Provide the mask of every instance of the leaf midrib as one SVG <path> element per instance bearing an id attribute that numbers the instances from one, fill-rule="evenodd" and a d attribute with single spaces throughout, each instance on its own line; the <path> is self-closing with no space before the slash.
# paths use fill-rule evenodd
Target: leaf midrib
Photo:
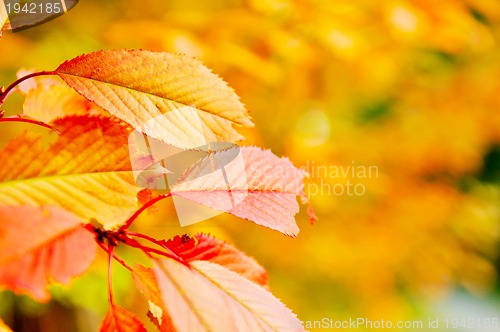
<path id="1" fill-rule="evenodd" d="M 61 76 L 62 75 L 70 76 L 75 77 L 79 79 L 83 79 L 108 85 L 114 86 L 128 90 L 137 92 L 145 94 L 149 96 L 153 96 L 159 98 L 165 99 L 172 102 L 182 105 L 186 107 L 193 107 L 193 106 L 177 100 L 166 97 L 161 96 L 134 88 L 129 87 L 121 85 L 115 83 L 102 81 L 94 78 L 90 78 L 73 74 L 62 72 L 58 72 L 56 69 L 56 73 Z M 202 111 L 211 115 L 228 121 L 235 124 L 242 126 L 247 126 L 229 118 L 213 112 L 209 110 L 196 106 L 196 109 Z M 89 99 L 88 97 L 84 96 L 85 98 Z M 96 102 L 93 99 L 92 102 Z M 242 109 L 246 112 L 244 108 Z M 163 113 L 164 114 L 167 112 Z"/>

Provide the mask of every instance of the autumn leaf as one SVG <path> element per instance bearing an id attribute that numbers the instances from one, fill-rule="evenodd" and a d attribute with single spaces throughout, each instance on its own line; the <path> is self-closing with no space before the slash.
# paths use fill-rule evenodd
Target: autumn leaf
<path id="1" fill-rule="evenodd" d="M 137 193 L 140 189 L 135 184 L 128 157 L 127 138 L 131 129 L 121 121 L 109 118 L 84 116 L 82 117 L 68 117 L 55 122 L 54 127 L 60 134 L 56 141 L 48 147 L 42 146 L 42 138 L 28 133 L 10 142 L 0 153 L 0 201 L 6 205 L 26 205 L 37 206 L 54 205 L 59 206 L 81 218 L 82 223 L 95 218 L 108 229 L 116 227 L 125 221 L 137 208 Z"/>
<path id="2" fill-rule="evenodd" d="M 2 0 L 2 4 L 0 7 L 0 37 L 2 36 L 2 32 L 6 30 L 10 29 L 10 26 L 8 14 Z"/>
<path id="3" fill-rule="evenodd" d="M 272 152 L 255 147 L 241 147 L 239 153 L 242 158 L 234 158 L 235 149 L 213 152 L 207 157 L 199 161 L 189 168 L 184 173 L 171 188 L 172 195 L 181 197 L 201 204 L 217 210 L 224 211 L 239 217 L 250 220 L 260 225 L 265 226 L 291 236 L 296 236 L 299 230 L 293 216 L 300 210 L 295 196 L 299 196 L 306 202 L 303 180 L 306 175 L 305 171 L 295 168 L 288 159 L 275 156 Z"/>
<path id="4" fill-rule="evenodd" d="M 76 96 L 73 90 L 64 85 L 55 85 L 49 88 L 37 89 L 30 93 L 26 96 L 23 108 L 23 114 L 31 118 L 48 123 L 58 118 L 70 115 L 75 115 L 98 114 L 98 108 L 86 99 L 77 94 Z"/>
<path id="5" fill-rule="evenodd" d="M 92 262 L 96 253 L 96 247 L 93 235 L 82 227 L 77 218 L 57 207 L 5 206 L 0 206 L 0 285 L 5 287 L 17 293 L 28 294 L 38 301 L 47 301 L 49 297 L 46 287 L 50 280 L 67 284 L 72 277 L 82 274 Z"/>
<path id="6" fill-rule="evenodd" d="M 102 332 L 147 332 L 143 325 L 135 315 L 124 309 L 116 305 L 111 305 L 103 321 L 99 331 Z"/>
<path id="7" fill-rule="evenodd" d="M 201 331 L 289 331 L 291 327 L 300 327 L 301 323 L 293 313 L 268 291 L 236 273 L 220 265 L 206 261 L 192 261 L 189 267 L 170 259 L 155 259 L 153 269 L 162 303 L 169 315 L 176 330 L 180 332 Z"/>
<path id="8" fill-rule="evenodd" d="M 167 241 L 165 246 L 181 258 L 188 262 L 199 260 L 206 260 L 223 266 L 232 271 L 237 273 L 254 282 L 262 286 L 267 285 L 268 277 L 266 270 L 251 257 L 225 242 L 209 235 L 203 234 L 197 234 L 192 238 L 186 235 L 182 236 L 176 236 L 172 239 Z"/>
<path id="9" fill-rule="evenodd" d="M 133 267 L 132 276 L 137 287 L 141 293 L 145 296 L 148 301 L 149 307 L 149 317 L 161 332 L 176 332 L 168 312 L 167 312 L 163 303 L 162 297 L 158 289 L 158 285 L 155 274 L 152 269 L 144 267 L 138 264 Z"/>
<path id="10" fill-rule="evenodd" d="M 176 236 L 172 239 L 168 241 L 163 245 L 188 263 L 199 260 L 206 260 L 223 266 L 262 286 L 267 287 L 268 276 L 266 271 L 253 259 L 232 246 L 211 236 L 203 234 L 198 234 L 193 238 L 186 235 L 182 236 Z M 132 274 L 135 282 L 138 288 L 148 300 L 151 315 L 154 321 L 159 327 L 161 331 L 174 331 L 172 320 L 165 308 L 161 295 L 158 291 L 158 284 L 154 271 L 136 264 Z"/>
<path id="11" fill-rule="evenodd" d="M 194 148 L 218 141 L 233 142 L 243 139 L 232 126 L 252 126 L 248 113 L 233 90 L 221 79 L 196 60 L 182 55 L 177 55 L 164 52 L 153 52 L 138 50 L 112 50 L 96 52 L 74 58 L 61 64 L 55 71 L 66 83 L 84 96 L 112 114 L 130 124 L 138 130 L 156 139 L 180 148 Z"/>
<path id="12" fill-rule="evenodd" d="M 206 156 L 182 173 L 169 192 L 156 198 L 187 199 L 255 222 L 293 236 L 299 232 L 293 217 L 298 211 L 297 195 L 305 199 L 303 180 L 305 172 L 297 169 L 289 161 L 257 148 L 227 148 L 228 144 L 242 138 L 232 126 L 252 126 L 250 118 L 234 91 L 199 62 L 184 56 L 153 52 L 120 50 L 96 52 L 67 61 L 52 72 L 40 72 L 20 78 L 5 90 L 4 97 L 18 84 L 33 76 L 56 74 L 84 97 L 72 93 L 52 78 L 19 87 L 26 95 L 24 115 L 52 124 L 53 140 L 44 146 L 43 137 L 27 133 L 11 141 L 0 152 L 0 220 L 7 219 L 0 226 L 0 250 L 8 254 L 0 255 L 0 284 L 18 293 L 26 293 L 41 301 L 49 299 L 45 286 L 50 280 L 66 283 L 73 276 L 84 271 L 95 256 L 94 236 L 111 247 L 118 243 L 142 250 L 151 258 L 150 252 L 167 255 L 176 259 L 152 259 L 154 268 L 150 269 L 137 265 L 133 269 L 117 256 L 113 256 L 131 272 L 136 285 L 149 301 L 149 316 L 161 331 L 284 331 L 301 325 L 297 317 L 267 290 L 267 273 L 255 260 L 228 244 L 207 235 L 177 237 L 168 242 L 155 240 L 126 230 L 137 216 L 156 201 L 149 199 L 159 194 L 138 187 L 133 176 L 127 143 L 132 129 L 181 149 L 207 147 Z M 109 301 L 111 305 L 101 326 L 100 331 L 145 331 L 144 326 L 133 314 Z M 169 254 L 142 245 L 127 236 L 137 236 L 163 247 Z M 173 173 L 166 166 L 150 167 L 146 169 L 146 180 L 160 170 L 162 175 Z M 116 117 L 90 116 L 90 109 L 96 105 Z M 97 221 L 104 225 L 106 232 L 94 226 L 80 225 Z M 27 242 L 10 252 L 14 240 Z M 148 154 L 143 161 L 156 161 Z M 146 205 L 136 211 L 138 201 Z M 225 148 L 216 148 L 217 142 L 222 142 Z M 10 227 L 25 235 L 9 232 Z M 228 178 L 235 181 L 228 185 Z"/>

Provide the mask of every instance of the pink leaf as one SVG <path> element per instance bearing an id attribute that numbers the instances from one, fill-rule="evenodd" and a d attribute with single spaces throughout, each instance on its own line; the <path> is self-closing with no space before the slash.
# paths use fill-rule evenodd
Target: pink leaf
<path id="1" fill-rule="evenodd" d="M 177 331 L 181 332 L 202 331 L 289 331 L 294 328 L 303 326 L 296 316 L 268 291 L 236 273 L 229 270 L 223 266 L 206 261 L 194 261 L 190 263 L 191 268 L 170 259 L 155 259 L 154 264 L 154 272 L 162 297 L 164 307 L 168 312 Z M 294 331 L 303 331 L 303 329 L 298 329 Z"/>
<path id="2" fill-rule="evenodd" d="M 50 280 L 62 283 L 68 283 L 72 277 L 82 274 L 92 262 L 96 253 L 96 246 L 92 234 L 82 227 L 75 216 L 56 207 L 7 206 L 0 206 L 0 284 L 17 293 L 25 293 L 40 301 L 47 301 L 49 297 L 46 287 Z"/>
<path id="3" fill-rule="evenodd" d="M 307 202 L 304 190 L 303 180 L 307 173 L 297 168 L 286 158 L 279 158 L 270 151 L 254 147 L 242 147 L 238 153 L 238 148 L 214 152 L 207 157 L 199 161 L 186 171 L 171 188 L 172 194 L 198 203 L 220 211 L 224 211 L 239 217 L 250 220 L 260 225 L 265 226 L 291 236 L 296 236 L 299 231 L 293 216 L 300 210 L 295 196 L 301 196 L 303 201 Z"/>

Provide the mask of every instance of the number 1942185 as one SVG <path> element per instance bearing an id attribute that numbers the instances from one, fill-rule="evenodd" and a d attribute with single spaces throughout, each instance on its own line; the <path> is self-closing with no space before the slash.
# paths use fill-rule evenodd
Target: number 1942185
<path id="1" fill-rule="evenodd" d="M 444 319 L 446 329 L 469 329 L 492 328 L 500 328 L 500 320 L 497 316 L 492 318 L 456 318 Z"/>
<path id="2" fill-rule="evenodd" d="M 12 3 L 6 3 L 5 5 L 8 15 L 15 14 L 58 14 L 63 12 L 62 6 L 60 2 L 56 2 L 52 3 L 49 2 L 45 3 L 26 3 L 22 4 L 18 3 L 10 4 Z"/>

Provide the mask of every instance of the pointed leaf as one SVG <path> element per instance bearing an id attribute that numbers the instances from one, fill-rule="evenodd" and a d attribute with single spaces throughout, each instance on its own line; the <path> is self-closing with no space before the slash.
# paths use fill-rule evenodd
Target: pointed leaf
<path id="1" fill-rule="evenodd" d="M 96 246 L 92 234 L 83 228 L 74 216 L 56 207 L 0 206 L 0 284 L 17 293 L 25 293 L 40 301 L 47 301 L 49 297 L 46 287 L 50 280 L 67 284 L 71 278 L 84 272 L 94 259 L 96 252 Z"/>
<path id="2" fill-rule="evenodd" d="M 212 236 L 204 234 L 196 234 L 193 239 L 185 235 L 181 237 L 177 236 L 173 239 L 167 241 L 166 246 L 177 255 L 188 262 L 199 260 L 206 260 L 223 266 L 262 286 L 267 285 L 268 277 L 266 270 L 254 259 L 227 243 Z"/>
<path id="3" fill-rule="evenodd" d="M 260 225 L 265 226 L 291 236 L 296 236 L 299 231 L 293 216 L 300 210 L 295 196 L 301 196 L 303 201 L 307 201 L 305 196 L 303 180 L 307 173 L 294 167 L 288 159 L 275 156 L 272 152 L 255 147 L 240 147 L 240 158 L 234 158 L 234 149 L 214 152 L 189 168 L 185 172 L 171 188 L 172 194 L 201 204 L 217 210 L 224 211 L 239 217 L 250 220 Z M 233 161 L 240 159 L 240 163 Z"/>
<path id="4" fill-rule="evenodd" d="M 147 332 L 143 325 L 137 317 L 133 314 L 119 306 L 115 305 L 111 305 L 103 321 L 99 331 L 102 332 Z"/>
<path id="5" fill-rule="evenodd" d="M 54 126 L 60 134 L 56 141 L 47 148 L 42 145 L 41 138 L 30 134 L 26 134 L 10 142 L 0 153 L 0 203 L 7 205 L 29 205 L 33 206 L 56 205 L 80 217 L 82 222 L 87 222 L 91 219 L 98 219 L 107 229 L 116 227 L 125 221 L 137 208 L 137 192 L 141 189 L 136 186 L 131 170 L 126 143 L 128 134 L 131 129 L 121 121 L 109 118 L 85 116 L 81 117 L 68 117 L 55 122 Z"/>
<path id="6" fill-rule="evenodd" d="M 62 64 L 55 71 L 66 83 L 84 96 L 112 114 L 152 137 L 180 148 L 193 148 L 217 141 L 238 141 L 242 138 L 231 125 L 252 126 L 249 115 L 235 93 L 225 82 L 196 60 L 185 56 L 161 52 L 153 52 L 138 50 L 110 50 L 96 52 L 80 56 Z"/>
<path id="7" fill-rule="evenodd" d="M 290 331 L 291 326 L 301 326 L 300 322 L 295 315 L 268 291 L 236 273 L 229 270 L 217 264 L 206 261 L 197 261 L 191 262 L 192 269 L 171 259 L 156 259 L 154 263 L 154 271 L 164 305 L 170 316 L 175 327 L 180 332 L 203 331 Z"/>

